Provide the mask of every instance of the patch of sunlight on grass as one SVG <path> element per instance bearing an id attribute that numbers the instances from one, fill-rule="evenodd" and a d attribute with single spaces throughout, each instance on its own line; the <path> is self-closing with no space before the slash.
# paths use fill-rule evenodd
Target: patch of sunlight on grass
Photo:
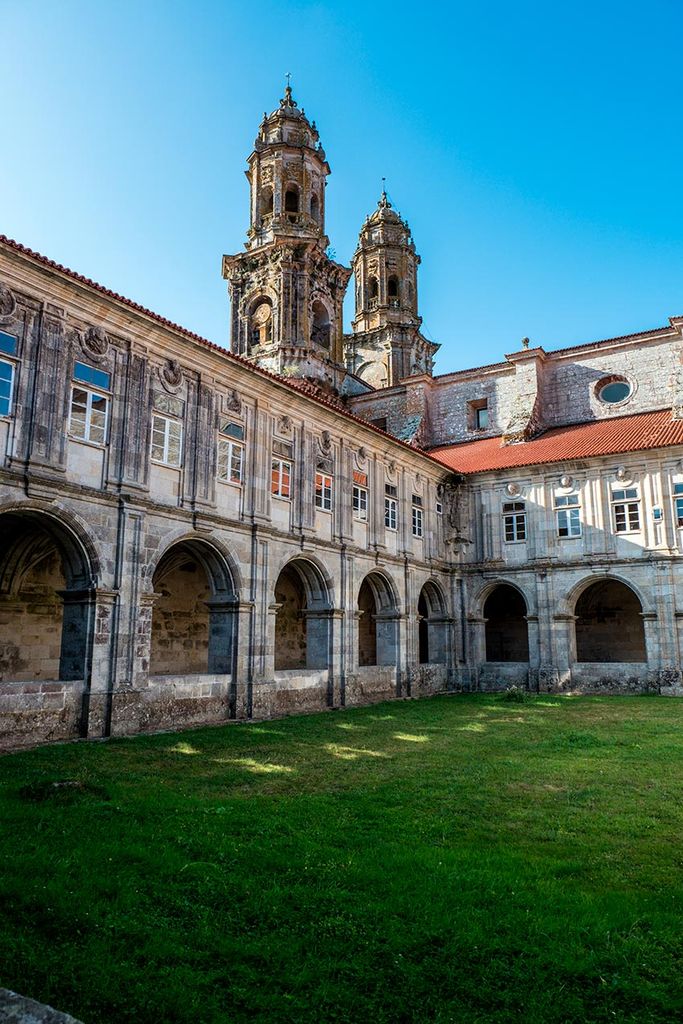
<path id="1" fill-rule="evenodd" d="M 214 758 L 212 763 L 225 764 L 229 764 L 244 768 L 256 774 L 293 773 L 297 770 L 292 767 L 268 762 L 259 762 L 252 758 L 242 757 L 244 758 Z"/>
<path id="2" fill-rule="evenodd" d="M 337 728 L 349 731 L 367 731 L 368 726 L 359 725 L 345 722 L 343 723 L 337 723 Z"/>
<path id="3" fill-rule="evenodd" d="M 249 725 L 249 732 L 251 733 L 261 735 L 269 735 L 282 736 L 286 734 L 281 730 L 261 726 Z"/>
<path id="4" fill-rule="evenodd" d="M 363 757 L 382 758 L 390 758 L 389 753 L 375 751 L 362 748 L 355 748 L 332 743 L 324 744 L 324 749 L 337 758 L 345 760 L 356 760 Z"/>
<path id="5" fill-rule="evenodd" d="M 470 731 L 480 733 L 486 731 L 486 726 L 481 723 L 471 723 L 467 725 L 459 728 L 457 731 Z"/>
<path id="6" fill-rule="evenodd" d="M 419 743 L 425 743 L 429 741 L 429 737 L 424 735 L 419 735 L 404 733 L 397 733 L 393 735 L 393 739 L 406 742 Z"/>
<path id="7" fill-rule="evenodd" d="M 173 747 L 169 748 L 169 752 L 187 755 L 197 755 L 201 752 L 186 742 L 179 742 Z"/>
<path id="8" fill-rule="evenodd" d="M 368 718 L 373 721 L 386 721 L 393 720 L 397 716 L 390 714 L 385 715 L 369 715 Z"/>

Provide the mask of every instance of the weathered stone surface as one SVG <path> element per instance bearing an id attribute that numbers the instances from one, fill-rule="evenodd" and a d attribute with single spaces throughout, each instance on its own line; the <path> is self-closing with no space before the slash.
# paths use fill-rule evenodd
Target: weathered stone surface
<path id="1" fill-rule="evenodd" d="M 82 1024 L 73 1017 L 56 1010 L 49 1006 L 37 1002 L 6 989 L 0 989 L 0 1020 L 5 1024 Z"/>

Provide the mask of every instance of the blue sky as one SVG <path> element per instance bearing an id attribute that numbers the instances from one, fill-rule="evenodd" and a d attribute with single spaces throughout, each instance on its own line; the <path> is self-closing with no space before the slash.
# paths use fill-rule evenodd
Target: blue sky
<path id="1" fill-rule="evenodd" d="M 382 174 L 393 202 L 410 223 L 421 255 L 420 306 L 427 335 L 442 343 L 436 373 L 498 360 L 525 336 L 550 349 L 663 325 L 669 315 L 683 314 L 683 78 L 678 51 L 683 32 L 683 4 L 678 0 L 508 3 L 323 3 L 88 0 L 0 0 L 3 159 L 0 163 L 0 231 L 221 344 L 227 344 L 228 303 L 220 271 L 220 255 L 242 249 L 248 218 L 248 190 L 243 168 L 263 112 L 274 108 L 290 70 L 295 97 L 317 123 L 332 169 L 327 195 L 328 234 L 340 262 L 350 262 L 360 225 L 377 201 Z"/>

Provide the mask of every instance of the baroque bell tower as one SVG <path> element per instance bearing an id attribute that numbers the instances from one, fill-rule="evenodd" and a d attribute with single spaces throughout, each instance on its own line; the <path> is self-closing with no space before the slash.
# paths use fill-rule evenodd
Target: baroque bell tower
<path id="1" fill-rule="evenodd" d="M 363 223 L 353 261 L 355 281 L 355 317 L 352 324 L 353 333 L 345 337 L 345 350 L 348 369 L 376 388 L 390 387 L 412 374 L 432 374 L 434 355 L 440 346 L 427 340 L 420 332 L 422 320 L 418 313 L 417 270 L 420 262 L 408 223 L 393 209 L 383 188 L 377 208 Z"/>
<path id="2" fill-rule="evenodd" d="M 314 122 L 310 122 L 294 100 L 289 84 L 276 110 L 262 119 L 246 173 L 250 186 L 250 223 L 244 252 L 223 258 L 223 277 L 228 280 L 232 307 L 230 339 L 231 350 L 274 372 L 312 380 L 334 391 L 340 389 L 344 374 L 342 305 L 351 270 L 332 260 L 326 253 L 329 241 L 325 233 L 325 187 L 330 168 Z"/>

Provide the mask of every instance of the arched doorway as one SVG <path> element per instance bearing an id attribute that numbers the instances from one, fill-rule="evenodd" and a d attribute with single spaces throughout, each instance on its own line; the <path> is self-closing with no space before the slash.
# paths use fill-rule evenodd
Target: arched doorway
<path id="1" fill-rule="evenodd" d="M 643 662 L 647 660 L 642 608 L 639 598 L 631 588 L 618 580 L 602 579 L 591 584 L 581 593 L 576 602 L 575 613 L 576 658 L 578 662 Z"/>
<path id="2" fill-rule="evenodd" d="M 486 662 L 529 662 L 528 626 L 526 621 L 527 609 L 525 599 L 517 589 L 507 584 L 499 584 L 489 595 L 484 603 L 483 616 L 485 620 Z"/>
<path id="3" fill-rule="evenodd" d="M 0 532 L 2 539 L 0 550 L 0 681 L 86 681 L 91 650 L 95 597 L 95 569 L 93 558 L 71 528 L 46 513 L 31 510 L 7 512 L 0 516 Z"/>
<path id="4" fill-rule="evenodd" d="M 203 541 L 191 539 L 176 543 L 163 554 L 153 575 L 153 586 L 156 597 L 153 608 L 150 650 L 150 675 L 227 674 L 232 671 L 233 650 L 236 639 L 236 613 L 238 600 L 231 571 L 224 557 L 212 546 Z"/>
<path id="5" fill-rule="evenodd" d="M 330 664 L 330 614 L 332 607 L 329 587 L 320 569 L 312 562 L 303 558 L 296 558 L 285 565 L 279 574 L 275 587 L 275 602 L 276 606 L 275 627 L 274 666 L 276 672 L 296 669 L 328 669 Z"/>
<path id="6" fill-rule="evenodd" d="M 398 609 L 393 589 L 385 576 L 378 572 L 373 572 L 365 577 L 359 590 L 358 601 L 359 622 L 358 629 L 358 663 L 360 667 L 373 666 L 396 666 L 398 653 Z"/>
<path id="7" fill-rule="evenodd" d="M 312 312 L 311 343 L 329 350 L 331 337 L 331 328 L 330 317 L 327 309 L 323 303 L 318 300 L 313 303 Z"/>
<path id="8" fill-rule="evenodd" d="M 433 663 L 444 664 L 448 659 L 448 623 L 446 617 L 446 609 L 444 597 L 439 587 L 432 581 L 428 581 L 421 590 L 418 602 L 418 632 L 419 664 L 426 664 Z"/>

